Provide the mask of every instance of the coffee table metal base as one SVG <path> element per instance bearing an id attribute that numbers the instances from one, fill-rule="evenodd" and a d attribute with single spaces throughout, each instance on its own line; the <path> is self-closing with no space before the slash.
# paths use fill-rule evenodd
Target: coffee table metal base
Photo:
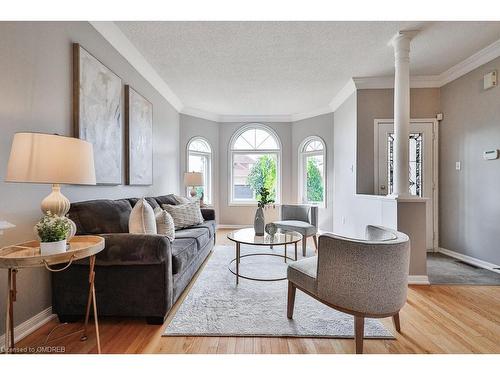
<path id="1" fill-rule="evenodd" d="M 237 267 L 237 272 L 234 272 L 230 266 L 237 261 L 237 258 L 233 258 L 230 262 L 228 266 L 229 271 L 234 274 L 237 278 L 237 284 L 238 282 L 238 278 L 241 278 L 254 281 L 280 281 L 288 279 L 286 276 L 282 278 L 260 278 L 245 276 L 239 273 L 239 267 Z M 250 254 L 246 254 L 240 257 L 240 258 L 260 256 L 271 256 L 283 258 L 290 260 L 295 261 L 295 259 L 287 256 L 278 254 L 270 253 L 252 253 Z"/>

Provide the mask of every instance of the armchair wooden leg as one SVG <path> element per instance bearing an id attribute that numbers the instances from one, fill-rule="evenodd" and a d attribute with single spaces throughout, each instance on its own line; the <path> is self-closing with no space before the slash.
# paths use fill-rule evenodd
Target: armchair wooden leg
<path id="1" fill-rule="evenodd" d="M 395 328 L 398 333 L 402 332 L 401 331 L 400 320 L 399 316 L 399 312 L 392 316 L 392 317 Z"/>
<path id="2" fill-rule="evenodd" d="M 288 284 L 288 296 L 287 311 L 287 315 L 288 319 L 292 319 L 293 317 L 294 305 L 296 292 L 296 288 L 294 284 L 293 283 L 289 281 Z"/>
<path id="3" fill-rule="evenodd" d="M 355 340 L 356 354 L 361 354 L 363 353 L 363 349 L 364 327 L 364 317 L 362 316 L 354 316 L 355 324 Z"/>
<path id="4" fill-rule="evenodd" d="M 306 257 L 307 245 L 307 237 L 305 236 L 303 236 L 302 243 L 302 247 L 303 257 Z"/>
<path id="5" fill-rule="evenodd" d="M 316 250 L 316 254 L 318 250 L 318 241 L 316 233 L 313 237 L 314 243 Z"/>

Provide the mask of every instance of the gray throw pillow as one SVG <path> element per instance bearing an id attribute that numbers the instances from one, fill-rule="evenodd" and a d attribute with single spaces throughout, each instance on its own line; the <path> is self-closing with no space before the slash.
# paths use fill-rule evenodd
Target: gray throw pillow
<path id="1" fill-rule="evenodd" d="M 204 220 L 200 208 L 199 202 L 192 202 L 190 203 L 181 204 L 175 205 L 167 205 L 169 204 L 162 205 L 163 209 L 167 211 L 173 218 L 176 230 L 188 227 L 202 223 Z"/>
<path id="2" fill-rule="evenodd" d="M 175 226 L 174 221 L 171 215 L 166 211 L 159 207 L 154 209 L 156 221 L 157 230 L 157 234 L 164 235 L 172 242 L 175 238 Z"/>

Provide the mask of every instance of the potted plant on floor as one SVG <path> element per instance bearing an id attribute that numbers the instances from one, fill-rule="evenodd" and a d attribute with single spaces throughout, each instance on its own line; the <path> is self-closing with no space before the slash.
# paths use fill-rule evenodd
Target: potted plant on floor
<path id="1" fill-rule="evenodd" d="M 260 187 L 259 193 L 258 208 L 255 215 L 254 224 L 255 235 L 259 236 L 263 236 L 265 227 L 264 209 L 268 206 L 274 203 L 274 200 L 269 198 L 270 194 L 269 190 L 264 187 Z"/>
<path id="2" fill-rule="evenodd" d="M 48 211 L 47 212 L 36 225 L 35 229 L 40 239 L 40 245 L 41 255 L 48 255 L 66 252 L 67 238 L 71 230 L 71 225 L 69 221 L 66 217 L 61 217 Z"/>

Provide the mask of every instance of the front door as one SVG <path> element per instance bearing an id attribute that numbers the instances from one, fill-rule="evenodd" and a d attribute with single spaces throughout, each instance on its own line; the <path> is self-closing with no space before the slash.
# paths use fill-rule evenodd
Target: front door
<path id="1" fill-rule="evenodd" d="M 435 202 L 437 198 L 435 188 L 435 161 L 435 146 L 436 138 L 434 135 L 435 121 L 413 120 L 410 125 L 409 148 L 409 181 L 410 185 L 409 190 L 410 195 L 424 197 L 429 199 L 426 208 L 427 212 L 426 217 L 426 230 L 427 234 L 426 243 L 428 251 L 437 248 L 437 239 L 435 227 L 437 220 L 434 209 Z M 376 142 L 378 143 L 378 154 L 375 181 L 375 190 L 378 195 L 388 195 L 393 193 L 393 169 L 394 161 L 393 157 L 394 143 L 394 125 L 392 120 L 388 121 L 380 121 L 376 122 L 378 135 Z"/>

